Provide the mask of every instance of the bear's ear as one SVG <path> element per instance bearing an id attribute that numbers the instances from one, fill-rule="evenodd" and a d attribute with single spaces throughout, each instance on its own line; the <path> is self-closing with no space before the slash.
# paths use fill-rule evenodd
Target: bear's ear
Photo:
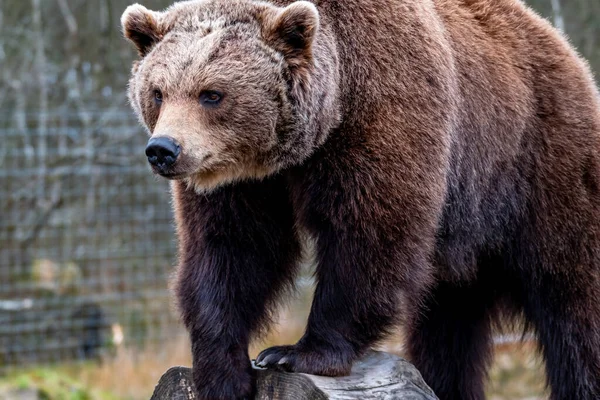
<path id="1" fill-rule="evenodd" d="M 133 4 L 126 9 L 121 18 L 121 22 L 124 36 L 136 45 L 140 57 L 144 57 L 152 48 L 156 44 L 163 38 L 164 34 L 159 27 L 158 13 L 154 12 L 139 4 Z"/>
<path id="2" fill-rule="evenodd" d="M 303 68 L 312 62 L 312 44 L 319 26 L 319 15 L 315 6 L 311 3 L 307 1 L 296 1 L 288 6 L 275 12 L 271 12 L 263 18 L 262 31 L 265 41 L 275 49 L 281 52 L 292 67 Z"/>

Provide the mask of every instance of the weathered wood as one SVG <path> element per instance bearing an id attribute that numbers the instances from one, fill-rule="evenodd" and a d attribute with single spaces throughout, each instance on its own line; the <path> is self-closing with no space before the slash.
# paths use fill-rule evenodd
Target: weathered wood
<path id="1" fill-rule="evenodd" d="M 262 369 L 255 367 L 257 374 L 257 400 L 318 400 L 327 399 L 344 400 L 359 399 L 370 400 L 385 399 L 416 400 L 433 400 L 438 399 L 430 388 L 426 385 L 417 369 L 402 358 L 388 353 L 376 352 L 371 352 L 354 364 L 351 375 L 344 377 L 333 378 L 295 373 L 288 373 L 272 370 Z M 180 400 L 199 399 L 191 382 L 191 369 L 183 367 L 173 367 L 162 376 L 155 390 L 151 400 Z"/>

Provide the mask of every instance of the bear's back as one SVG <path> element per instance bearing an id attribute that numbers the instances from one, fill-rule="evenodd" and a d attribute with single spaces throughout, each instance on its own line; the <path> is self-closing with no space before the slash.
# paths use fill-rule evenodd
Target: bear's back
<path id="1" fill-rule="evenodd" d="M 378 151 L 390 152 L 389 159 L 402 158 L 406 140 L 434 142 L 438 137 L 427 137 L 427 131 L 436 132 L 446 123 L 449 136 L 447 198 L 440 230 L 442 258 L 452 264 L 452 254 L 466 255 L 464 251 L 454 251 L 454 246 L 477 248 L 499 245 L 510 236 L 536 205 L 531 202 L 534 193 L 552 197 L 551 188 L 575 193 L 570 185 L 581 181 L 581 163 L 594 170 L 584 175 L 594 177 L 586 184 L 593 197 L 597 182 L 600 148 L 600 107 L 594 82 L 589 68 L 557 30 L 518 0 L 434 0 L 355 0 L 351 1 L 321 1 L 318 6 L 324 21 L 334 31 L 340 56 L 343 126 L 330 142 L 333 151 L 354 146 L 367 146 Z M 398 130 L 366 130 L 365 136 L 357 138 L 353 126 L 385 124 L 395 120 Z M 591 196 L 585 189 L 580 196 Z M 345 135 L 344 131 L 353 131 L 352 136 Z"/>

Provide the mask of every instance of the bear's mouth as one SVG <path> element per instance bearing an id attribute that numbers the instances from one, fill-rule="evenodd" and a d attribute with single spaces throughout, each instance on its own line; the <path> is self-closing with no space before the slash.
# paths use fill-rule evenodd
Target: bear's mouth
<path id="1" fill-rule="evenodd" d="M 176 179 L 184 176 L 180 174 L 167 173 L 165 174 L 159 174 L 163 177 L 169 179 Z"/>
<path id="2" fill-rule="evenodd" d="M 159 168 L 153 167 L 152 169 L 155 174 L 167 179 L 172 180 L 174 180 L 182 178 L 186 176 L 186 174 L 165 170 Z"/>
<path id="3" fill-rule="evenodd" d="M 208 165 L 207 161 L 213 157 L 210 153 L 203 156 L 199 161 L 195 161 L 193 158 L 189 157 L 180 156 L 174 164 L 169 166 L 155 165 L 152 166 L 152 171 L 157 175 L 170 180 L 176 180 L 185 178 L 197 173 L 206 173 L 211 171 L 214 166 Z"/>
<path id="4" fill-rule="evenodd" d="M 159 173 L 160 176 L 170 180 L 174 180 L 179 179 L 185 177 L 185 174 L 171 173 Z"/>

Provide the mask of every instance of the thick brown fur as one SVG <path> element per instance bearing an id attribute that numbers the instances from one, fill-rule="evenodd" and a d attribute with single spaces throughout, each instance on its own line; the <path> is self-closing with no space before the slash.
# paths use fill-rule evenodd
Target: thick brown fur
<path id="1" fill-rule="evenodd" d="M 135 4 L 123 14 L 124 34 L 134 42 L 143 58 L 134 66 L 130 86 L 130 102 L 153 137 L 169 136 L 181 146 L 181 155 L 169 171 L 156 171 L 172 179 L 180 248 L 177 294 L 184 322 L 192 338 L 195 383 L 204 399 L 249 399 L 254 390 L 247 350 L 249 340 L 269 322 L 269 310 L 292 282 L 301 247 L 298 230 L 306 229 L 317 242 L 316 292 L 305 335 L 296 345 L 265 349 L 257 362 L 294 371 L 336 376 L 346 374 L 357 357 L 386 334 L 401 319 L 407 324 L 409 356 L 441 399 L 482 399 L 492 348 L 492 324 L 511 317 L 522 317 L 537 336 L 553 399 L 600 399 L 600 103 L 590 70 L 555 29 L 516 0 L 323 0 L 316 3 L 279 1 L 275 4 L 242 0 L 205 0 L 179 3 L 159 14 Z M 225 94 L 217 107 L 203 107 L 197 100 L 202 91 L 215 89 Z M 159 105 L 153 98 L 157 89 L 163 94 Z"/>

